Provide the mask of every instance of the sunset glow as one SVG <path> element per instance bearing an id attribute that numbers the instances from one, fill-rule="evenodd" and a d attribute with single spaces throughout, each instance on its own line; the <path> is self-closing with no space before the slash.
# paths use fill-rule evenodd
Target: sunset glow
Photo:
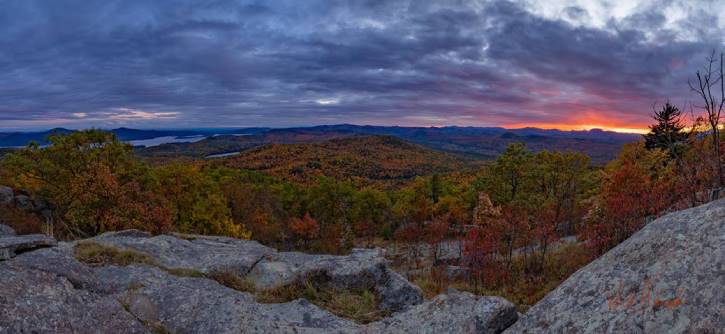
<path id="1" fill-rule="evenodd" d="M 558 128 L 565 130 L 603 129 L 621 132 L 644 132 L 651 121 L 652 106 L 669 101 L 679 106 L 697 101 L 686 84 L 725 33 L 725 2 L 709 2 L 708 13 L 719 13 L 713 25 L 702 31 L 698 2 L 605 1 L 555 1 L 505 0 L 423 1 L 403 0 L 350 2 L 221 0 L 210 3 L 188 0 L 133 2 L 118 0 L 96 1 L 4 1 L 2 5 L 4 34 L 0 37 L 0 129 L 65 127 L 173 127 L 283 127 L 341 123 L 414 126 L 445 126 L 449 125 Z"/>
<path id="2" fill-rule="evenodd" d="M 570 131 L 589 130 L 599 129 L 600 130 L 617 132 L 622 133 L 632 133 L 643 134 L 648 132 L 649 130 L 646 126 L 641 128 L 631 127 L 633 128 L 614 125 L 579 124 L 560 124 L 538 123 L 531 124 L 505 124 L 504 127 L 509 128 L 515 128 L 534 127 L 544 129 L 554 129 Z"/>

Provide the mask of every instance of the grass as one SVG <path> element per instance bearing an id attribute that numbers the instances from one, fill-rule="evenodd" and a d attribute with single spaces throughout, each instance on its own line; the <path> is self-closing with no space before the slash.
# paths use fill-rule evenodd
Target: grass
<path id="1" fill-rule="evenodd" d="M 170 274 L 173 275 L 181 277 L 188 277 L 201 278 L 206 276 L 203 272 L 193 269 L 185 268 L 161 268 L 163 269 Z"/>
<path id="2" fill-rule="evenodd" d="M 167 268 L 156 261 L 149 255 L 142 252 L 130 249 L 124 249 L 89 241 L 85 241 L 77 244 L 74 250 L 74 257 L 78 260 L 92 266 L 105 266 L 109 265 L 126 266 L 133 264 L 143 264 L 153 266 L 163 270 L 172 275 L 183 277 L 205 277 L 204 273 L 194 269 L 184 268 Z"/>
<path id="3" fill-rule="evenodd" d="M 259 291 L 255 294 L 257 301 L 261 303 L 279 303 L 288 302 L 296 299 L 303 298 L 320 307 L 327 310 L 336 315 L 350 319 L 364 324 L 380 319 L 387 314 L 378 308 L 379 301 L 377 295 L 369 289 L 340 290 L 329 287 L 327 284 L 314 284 L 312 280 L 308 279 L 287 285 L 278 288 Z"/>
<path id="4" fill-rule="evenodd" d="M 206 276 L 207 278 L 212 279 L 225 286 L 229 288 L 244 292 L 255 293 L 255 288 L 253 283 L 251 280 L 240 277 L 237 273 L 231 270 L 218 270 L 210 272 Z"/>
<path id="5" fill-rule="evenodd" d="M 120 249 L 115 247 L 103 245 L 98 243 L 85 241 L 78 243 L 74 250 L 74 256 L 80 261 L 93 266 L 104 266 L 109 265 L 126 266 L 132 264 L 145 264 L 160 267 L 160 265 L 148 255 L 138 251 L 127 249 Z"/>

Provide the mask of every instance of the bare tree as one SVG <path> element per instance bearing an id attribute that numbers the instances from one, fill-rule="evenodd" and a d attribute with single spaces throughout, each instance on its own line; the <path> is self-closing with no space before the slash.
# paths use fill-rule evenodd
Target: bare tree
<path id="1" fill-rule="evenodd" d="M 714 49 L 712 53 L 707 59 L 707 64 L 702 71 L 696 71 L 697 81 L 696 86 L 693 82 L 688 81 L 690 88 L 702 98 L 704 105 L 699 107 L 705 110 L 712 133 L 712 138 L 714 147 L 715 163 L 715 168 L 718 176 L 717 187 L 722 187 L 725 180 L 722 166 L 720 142 L 720 126 L 721 116 L 725 102 L 725 88 L 723 60 L 725 56 L 720 52 L 719 69 L 712 67 L 717 66 L 716 53 Z M 719 97 L 717 88 L 719 88 Z"/>

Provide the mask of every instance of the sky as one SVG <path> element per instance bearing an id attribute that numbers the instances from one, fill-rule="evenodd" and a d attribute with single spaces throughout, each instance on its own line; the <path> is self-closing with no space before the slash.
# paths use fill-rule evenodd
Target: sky
<path id="1" fill-rule="evenodd" d="M 713 49 L 721 51 L 725 42 L 725 1 L 663 1 L 519 0 L 510 1 L 460 0 L 439 1 L 395 0 L 158 0 L 0 0 L 0 129 L 34 129 L 60 126 L 74 128 L 127 126 L 141 128 L 238 127 L 264 126 L 280 127 L 343 123 L 414 126 L 489 126 L 576 129 L 602 128 L 624 131 L 646 129 L 653 106 L 669 100 L 678 105 L 699 102 L 687 85 Z"/>

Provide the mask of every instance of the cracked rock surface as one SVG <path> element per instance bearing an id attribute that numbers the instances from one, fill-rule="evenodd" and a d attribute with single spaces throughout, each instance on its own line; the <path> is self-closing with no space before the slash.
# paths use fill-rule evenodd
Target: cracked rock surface
<path id="1" fill-rule="evenodd" d="M 725 199 L 694 208 L 672 213 L 657 219 L 625 241 L 574 274 L 530 309 L 515 325 L 508 329 L 507 333 L 725 333 Z"/>
<path id="2" fill-rule="evenodd" d="M 498 333 L 517 319 L 514 305 L 501 298 L 476 296 L 454 291 L 430 301 L 423 302 L 420 289 L 389 269 L 380 250 L 356 250 L 348 256 L 336 256 L 278 252 L 253 241 L 216 237 L 179 235 L 152 236 L 140 231 L 131 230 L 105 234 L 85 241 L 146 253 L 160 266 L 142 264 L 90 266 L 78 261 L 74 256 L 75 242 L 22 252 L 0 262 L 0 333 L 289 333 Z M 380 307 L 393 312 L 390 317 L 365 325 L 335 315 L 303 299 L 277 304 L 259 304 L 252 294 L 231 289 L 205 277 L 183 277 L 170 274 L 168 269 L 188 269 L 206 273 L 218 270 L 230 270 L 252 281 L 255 286 L 275 287 L 289 284 L 312 274 L 324 276 L 333 287 L 343 289 L 370 288 L 381 297 Z"/>

